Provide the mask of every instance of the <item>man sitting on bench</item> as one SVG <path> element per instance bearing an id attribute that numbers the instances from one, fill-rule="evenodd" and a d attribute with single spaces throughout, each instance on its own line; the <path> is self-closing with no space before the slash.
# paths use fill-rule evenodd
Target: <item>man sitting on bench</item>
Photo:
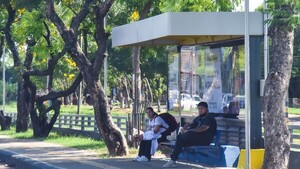
<path id="1" fill-rule="evenodd" d="M 176 143 L 175 141 L 175 146 L 171 155 L 171 159 L 162 167 L 175 167 L 176 165 L 176 161 L 178 158 L 178 156 L 184 147 L 189 146 L 193 146 L 210 145 L 215 135 L 217 126 L 215 118 L 208 112 L 208 104 L 205 102 L 200 102 L 197 106 L 199 115 L 195 118 L 191 124 L 187 123 L 181 128 L 180 132 L 181 133 L 177 135 Z"/>

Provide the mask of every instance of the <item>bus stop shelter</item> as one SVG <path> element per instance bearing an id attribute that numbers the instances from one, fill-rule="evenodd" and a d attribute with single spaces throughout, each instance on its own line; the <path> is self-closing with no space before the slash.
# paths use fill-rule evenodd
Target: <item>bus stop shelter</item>
<path id="1" fill-rule="evenodd" d="M 236 41 L 244 39 L 245 29 L 245 20 L 243 12 L 181 12 L 179 13 L 166 13 L 139 21 L 113 28 L 112 33 L 112 43 L 113 47 L 153 46 L 172 45 L 181 46 L 205 44 L 222 44 Z M 249 34 L 250 40 L 249 44 L 250 56 L 249 64 L 250 70 L 250 79 L 249 84 L 251 95 L 249 92 L 250 104 L 250 122 L 251 120 L 250 140 L 251 148 L 262 148 L 262 135 L 261 110 L 260 81 L 262 77 L 262 70 L 261 66 L 262 60 L 263 26 L 263 14 L 256 12 L 249 12 Z"/>

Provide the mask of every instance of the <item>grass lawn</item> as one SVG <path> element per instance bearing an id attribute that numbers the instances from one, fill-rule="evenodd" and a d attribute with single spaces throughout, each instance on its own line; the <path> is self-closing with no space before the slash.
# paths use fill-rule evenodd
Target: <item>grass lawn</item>
<path id="1" fill-rule="evenodd" d="M 116 106 L 111 110 L 112 115 L 115 116 L 127 116 L 128 113 L 131 113 L 132 109 L 133 108 L 124 108 L 122 109 Z M 77 105 L 61 105 L 60 114 L 77 114 Z M 80 110 L 80 114 L 87 115 L 92 115 L 94 114 L 94 110 L 92 106 L 88 105 L 81 105 Z M 17 112 L 17 107 L 15 102 L 10 104 L 9 104 L 5 106 L 5 112 Z"/>
<path id="2" fill-rule="evenodd" d="M 300 108 L 290 108 L 289 106 L 288 111 L 288 113 L 292 114 L 296 114 L 300 115 Z"/>

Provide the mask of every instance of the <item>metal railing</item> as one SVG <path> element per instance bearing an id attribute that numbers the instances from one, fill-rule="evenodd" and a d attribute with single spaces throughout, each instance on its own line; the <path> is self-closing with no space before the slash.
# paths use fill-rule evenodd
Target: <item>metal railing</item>
<path id="1" fill-rule="evenodd" d="M 86 131 L 90 131 L 97 132 L 98 134 L 97 124 L 96 126 L 95 117 L 92 115 L 86 115 L 68 114 L 60 114 L 57 119 L 55 124 L 54 125 L 55 128 L 66 128 L 75 130 Z M 128 133 L 127 128 L 128 123 L 128 119 L 127 117 L 119 116 L 114 116 L 112 117 L 114 122 L 117 127 L 119 127 L 124 134 L 125 135 L 129 134 Z M 15 113 L 4 113 L 8 116 L 12 117 L 12 122 L 15 122 L 17 118 L 17 114 Z"/>
<path id="2" fill-rule="evenodd" d="M 63 128 L 67 128 L 79 130 L 84 131 L 91 131 L 98 132 L 97 126 L 95 121 L 95 117 L 91 115 L 85 115 L 67 114 L 60 114 L 54 126 L 54 127 Z M 115 116 L 113 116 L 114 123 L 124 132 L 126 133 L 127 123 L 127 117 Z"/>

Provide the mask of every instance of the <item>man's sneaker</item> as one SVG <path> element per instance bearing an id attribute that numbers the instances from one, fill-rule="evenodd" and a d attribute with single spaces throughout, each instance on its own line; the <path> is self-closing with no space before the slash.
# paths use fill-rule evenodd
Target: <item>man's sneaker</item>
<path id="1" fill-rule="evenodd" d="M 170 160 L 165 164 L 162 166 L 165 168 L 169 168 L 176 167 L 177 166 L 175 161 L 171 160 Z"/>
<path id="2" fill-rule="evenodd" d="M 147 158 L 148 157 L 142 156 L 141 157 L 137 159 L 137 161 L 142 162 L 148 162 L 150 160 Z"/>
<path id="3" fill-rule="evenodd" d="M 137 158 L 132 159 L 132 161 L 139 161 L 137 160 L 141 157 L 139 156 L 135 157 Z"/>

